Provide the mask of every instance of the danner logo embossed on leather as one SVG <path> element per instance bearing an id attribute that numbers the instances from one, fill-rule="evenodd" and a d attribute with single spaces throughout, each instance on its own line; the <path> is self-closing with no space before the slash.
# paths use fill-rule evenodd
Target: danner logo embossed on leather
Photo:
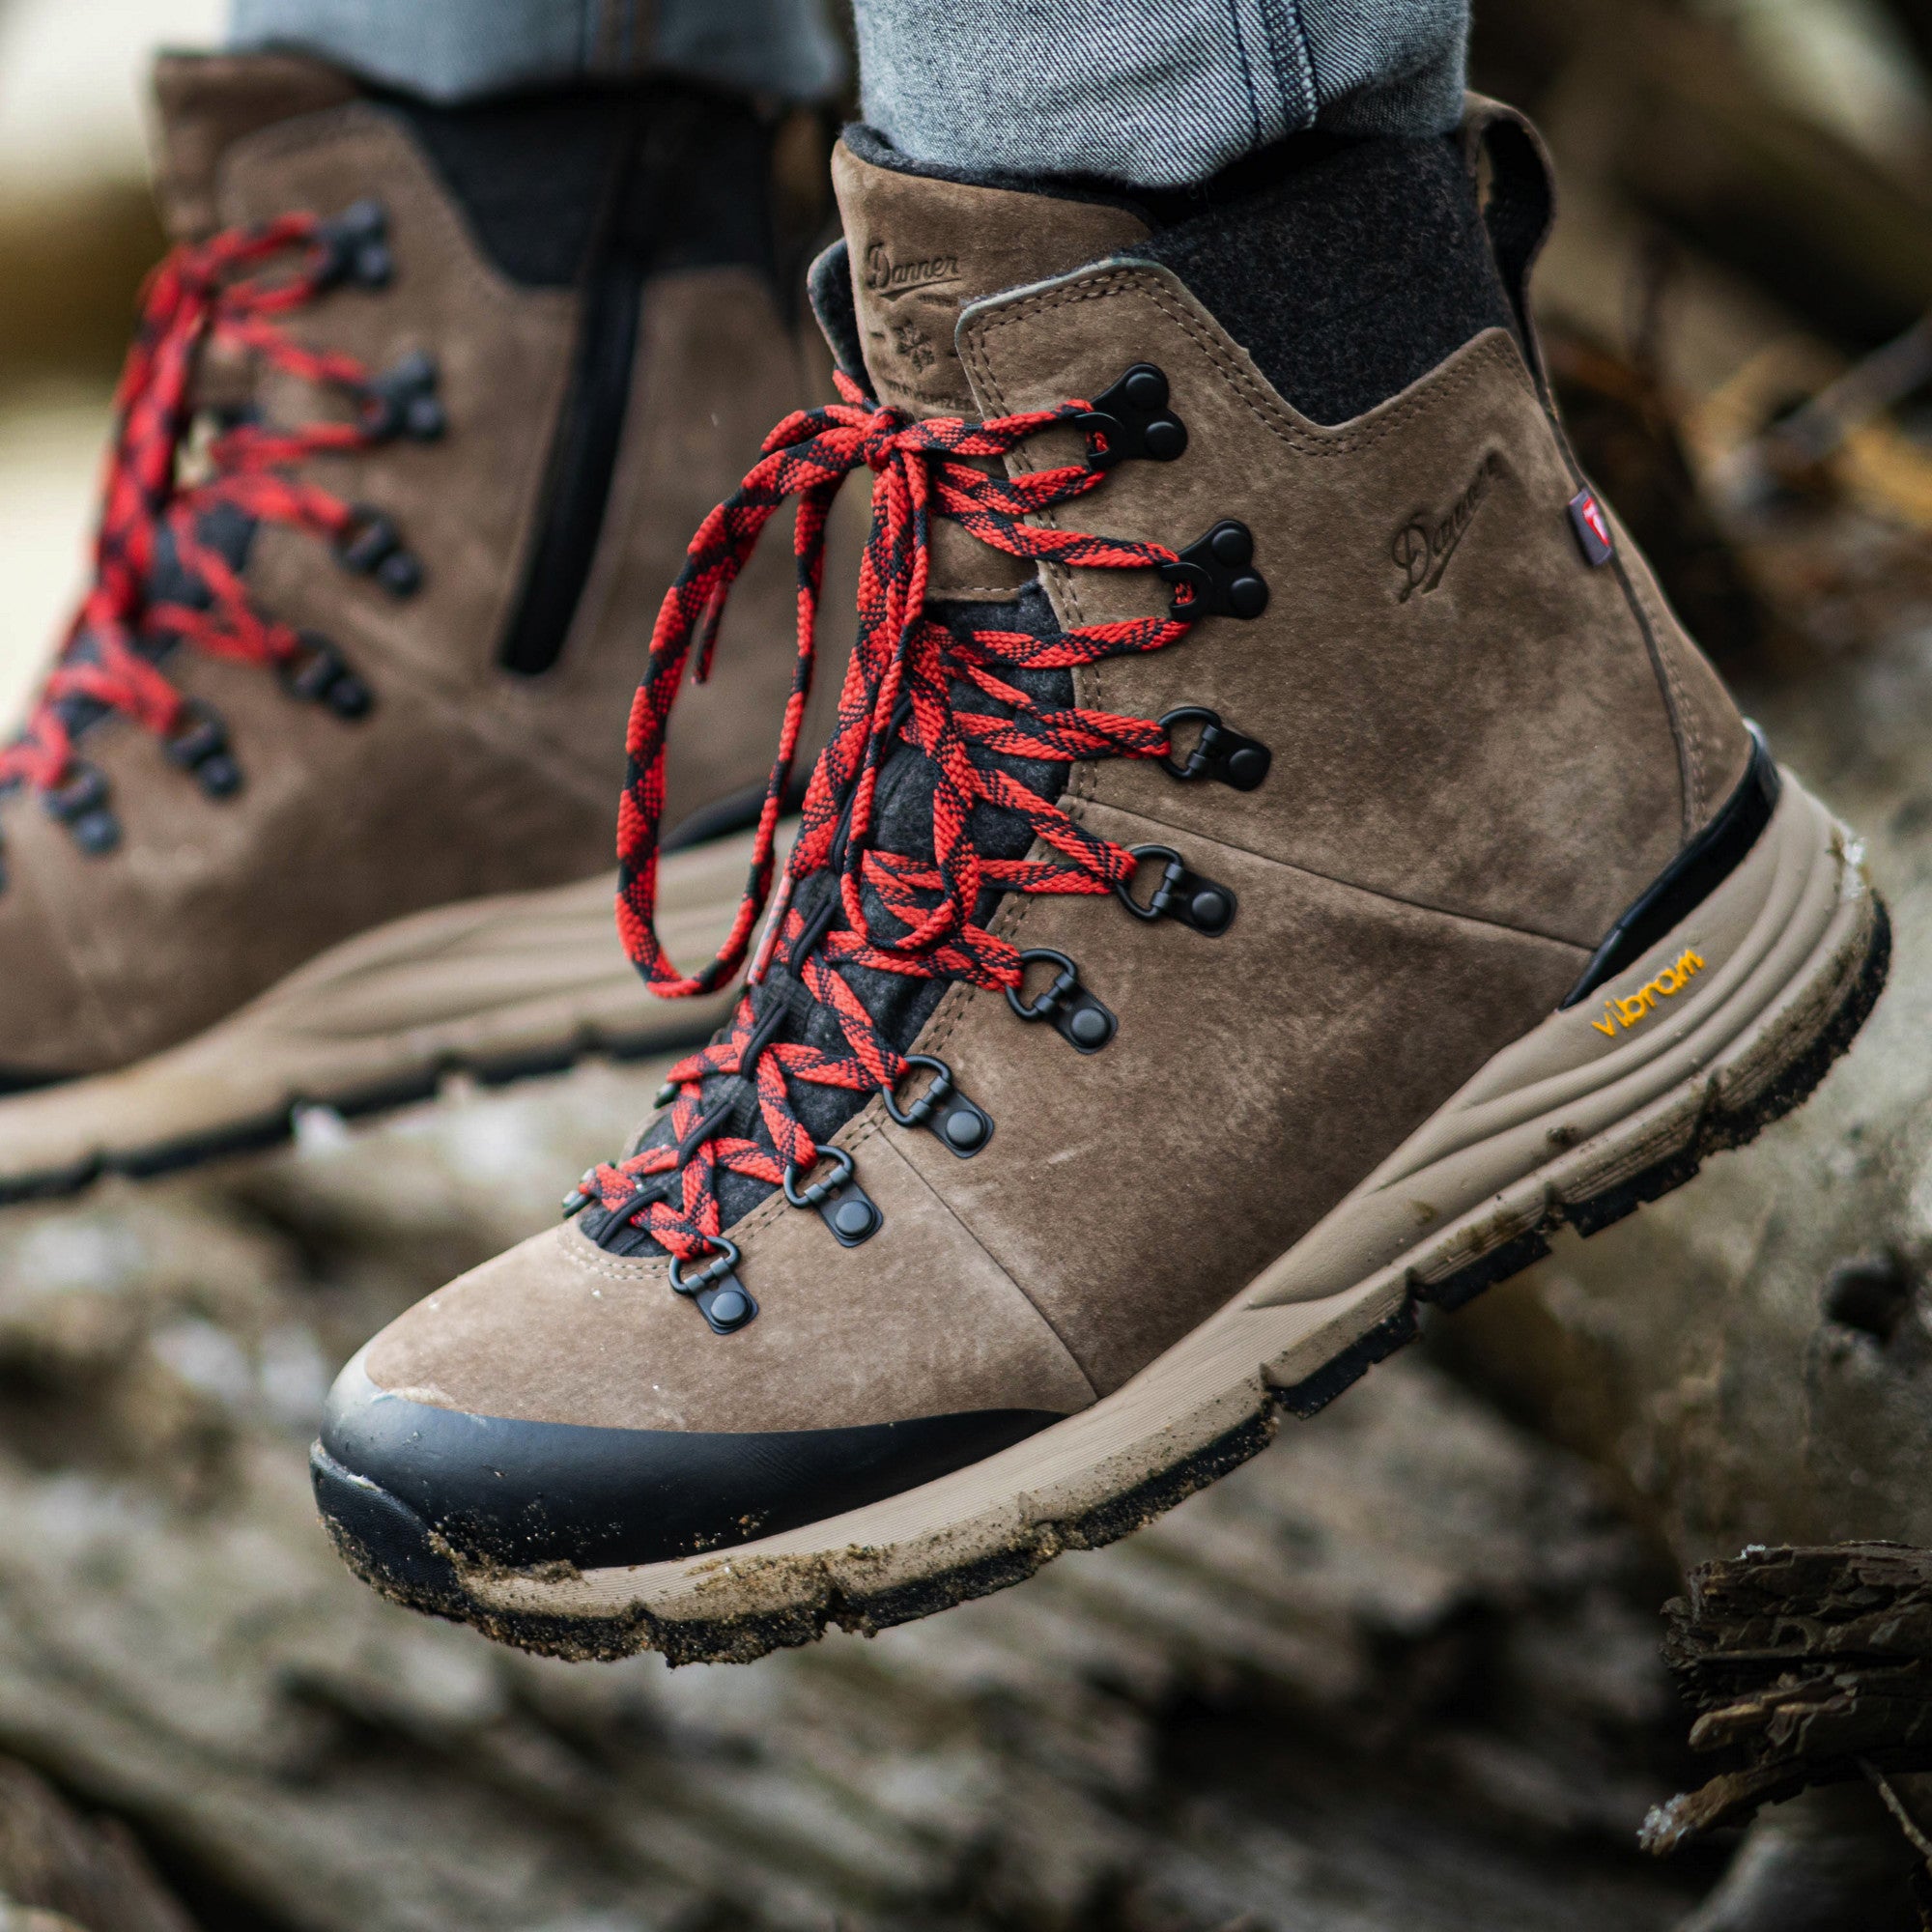
<path id="1" fill-rule="evenodd" d="M 1470 481 L 1446 515 L 1437 520 L 1418 515 L 1398 529 L 1391 544 L 1391 556 L 1405 579 L 1396 594 L 1397 602 L 1407 602 L 1413 595 L 1429 593 L 1437 586 L 1451 558 L 1494 481 L 1504 473 L 1506 466 L 1500 454 L 1492 450 L 1484 457 Z"/>
<path id="2" fill-rule="evenodd" d="M 1665 968 L 1631 996 L 1606 998 L 1604 1017 L 1591 1022 L 1593 1028 L 1609 1037 L 1614 1037 L 1619 1028 L 1630 1030 L 1655 1009 L 1659 999 L 1674 997 L 1706 963 L 1694 950 L 1689 948 L 1673 965 Z"/>
<path id="3" fill-rule="evenodd" d="M 867 249 L 865 261 L 865 281 L 867 288 L 877 293 L 895 297 L 920 289 L 957 279 L 959 270 L 957 255 L 940 255 L 912 260 L 895 261 L 886 243 L 875 240 Z"/>

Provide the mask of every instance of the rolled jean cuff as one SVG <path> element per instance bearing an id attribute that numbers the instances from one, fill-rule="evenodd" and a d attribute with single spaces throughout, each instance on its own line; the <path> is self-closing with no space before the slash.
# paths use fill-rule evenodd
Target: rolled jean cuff
<path id="1" fill-rule="evenodd" d="M 1246 154 L 1296 131 L 1317 128 L 1356 134 L 1424 135 L 1449 131 L 1461 119 L 1468 20 L 1467 0 L 857 0 L 865 118 L 914 161 L 973 174 L 1106 180 L 1149 187 L 1178 187 L 1205 181 Z"/>
<path id="2" fill-rule="evenodd" d="M 836 99 L 845 83 L 846 55 L 827 17 L 825 0 L 232 0 L 228 46 L 239 51 L 276 50 L 310 54 L 381 85 L 438 103 L 458 104 L 543 86 L 669 72 L 734 91 L 809 103 Z"/>

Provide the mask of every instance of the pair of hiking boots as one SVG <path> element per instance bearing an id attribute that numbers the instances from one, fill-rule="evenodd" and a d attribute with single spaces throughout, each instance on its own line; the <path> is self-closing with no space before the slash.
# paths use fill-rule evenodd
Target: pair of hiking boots
<path id="1" fill-rule="evenodd" d="M 178 247 L 151 289 L 126 384 L 94 586 L 29 729 L 6 757 L 0 1194 L 55 1193 L 105 1169 L 143 1174 L 276 1134 L 299 1099 L 355 1111 L 428 1092 L 452 1065 L 487 1077 L 686 1044 L 648 1123 L 571 1190 L 563 1222 L 419 1303 L 343 1370 L 312 1462 L 321 1513 L 350 1564 L 400 1601 L 560 1654 L 728 1658 L 927 1613 L 1134 1527 L 1242 1460 L 1413 1334 L 1418 1302 L 1453 1307 L 1539 1256 L 1558 1224 L 1601 1228 L 1798 1102 L 1855 1033 L 1884 981 L 1888 926 L 1847 833 L 1771 760 L 1570 456 L 1544 380 L 1524 288 L 1551 209 L 1543 151 L 1519 116 L 1477 99 L 1454 140 L 1297 141 L 1189 194 L 1121 196 L 948 179 L 849 128 L 831 159 L 843 238 L 811 265 L 810 298 L 836 369 L 809 350 L 789 298 L 819 216 L 817 130 L 687 90 L 432 111 L 292 59 L 164 62 L 163 191 Z M 838 506 L 872 491 L 847 664 Z M 611 801 L 620 793 L 616 932 L 609 924 Z"/>

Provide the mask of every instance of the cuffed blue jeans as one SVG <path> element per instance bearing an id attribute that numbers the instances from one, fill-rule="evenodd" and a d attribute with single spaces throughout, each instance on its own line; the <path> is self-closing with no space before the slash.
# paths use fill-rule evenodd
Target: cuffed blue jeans
<path id="1" fill-rule="evenodd" d="M 977 174 L 1100 178 L 1152 188 L 1205 181 L 1248 152 L 1301 129 L 1416 135 L 1448 130 L 1461 117 L 1468 0 L 854 0 L 865 117 L 914 161 Z M 445 103 L 568 79 L 667 71 L 802 102 L 835 98 L 844 81 L 844 57 L 822 0 L 233 0 L 232 46 L 309 51 L 380 82 Z"/>

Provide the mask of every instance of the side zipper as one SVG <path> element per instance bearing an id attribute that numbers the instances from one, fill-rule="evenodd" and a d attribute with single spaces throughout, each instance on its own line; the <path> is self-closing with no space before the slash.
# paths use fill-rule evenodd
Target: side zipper
<path id="1" fill-rule="evenodd" d="M 607 215 L 605 239 L 586 281 L 575 371 L 554 439 L 545 492 L 543 519 L 518 602 L 499 649 L 499 663 L 511 672 L 533 677 L 554 668 L 561 654 L 602 535 L 632 385 L 646 269 L 641 253 L 611 243 L 615 220 Z M 613 215 L 634 164 L 636 139 L 627 144 L 612 196 Z"/>

